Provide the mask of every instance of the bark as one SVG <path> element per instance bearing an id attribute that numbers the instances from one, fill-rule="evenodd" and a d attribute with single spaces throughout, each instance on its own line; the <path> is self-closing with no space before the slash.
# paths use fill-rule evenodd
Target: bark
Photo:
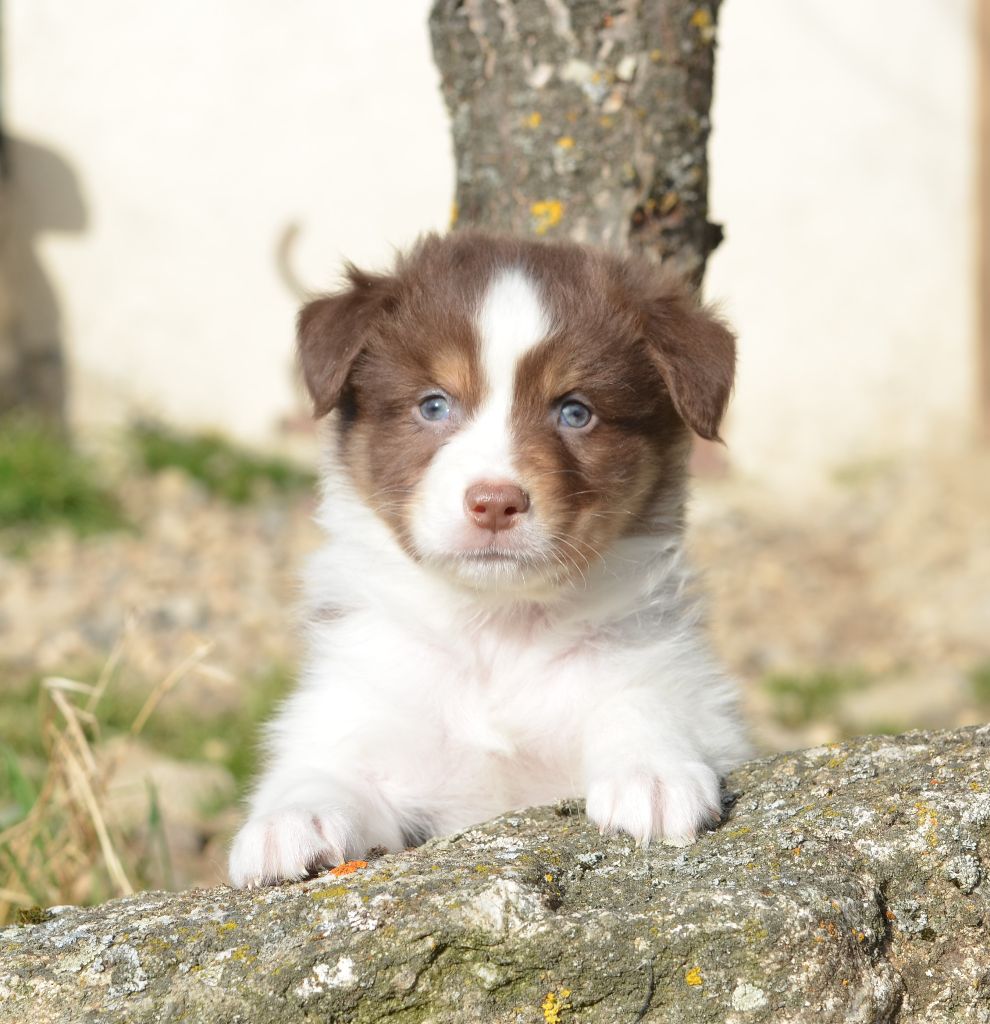
<path id="1" fill-rule="evenodd" d="M 518 233 L 570 238 L 668 260 L 699 283 L 707 256 L 722 235 L 707 219 L 707 146 L 718 0 L 633 0 L 614 4 L 599 0 L 436 0 L 430 19 L 433 47 L 451 120 L 457 168 L 455 223 Z"/>
<path id="2" fill-rule="evenodd" d="M 65 908 L 38 914 L 40 923 L 0 930 L 0 1023 L 183 1021 L 484 1022 L 491 1024 L 615 1024 L 619 1022 L 859 1022 L 986 1021 L 990 1018 L 990 891 L 986 878 L 990 822 L 990 726 L 949 732 L 866 738 L 749 763 L 727 780 L 726 821 L 689 848 L 636 850 L 625 837 L 602 838 L 574 804 L 521 812 L 404 853 L 386 856 L 352 872 L 268 890 L 142 894 L 89 909 Z"/>

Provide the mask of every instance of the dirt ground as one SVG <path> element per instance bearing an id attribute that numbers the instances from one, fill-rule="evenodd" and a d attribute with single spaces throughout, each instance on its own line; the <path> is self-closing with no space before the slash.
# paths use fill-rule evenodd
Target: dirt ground
<path id="1" fill-rule="evenodd" d="M 939 727 L 987 721 L 990 708 L 990 453 L 868 467 L 842 475 L 813 499 L 785 505 L 740 482 L 706 483 L 696 490 L 692 538 L 697 563 L 704 569 L 712 601 L 711 623 L 717 648 L 744 683 L 755 737 L 769 751 L 867 732 Z M 781 707 L 780 699 L 804 688 L 805 707 Z"/>
<path id="2" fill-rule="evenodd" d="M 785 502 L 752 484 L 731 479 L 702 481 L 696 486 L 690 543 L 711 597 L 711 628 L 719 652 L 741 680 L 757 746 L 765 751 L 803 746 L 861 732 L 966 724 L 990 718 L 990 455 L 977 455 L 864 468 L 833 482 L 812 500 Z M 81 540 L 60 532 L 37 544 L 28 558 L 0 557 L 0 684 L 6 688 L 45 675 L 92 676 L 130 620 L 133 624 L 121 686 L 150 687 L 206 641 L 205 670 L 195 670 L 164 699 L 201 719 L 245 701 L 245 691 L 266 667 L 279 666 L 290 673 L 299 651 L 294 609 L 298 568 L 320 538 L 310 519 L 313 501 L 280 499 L 238 508 L 212 499 L 176 470 L 132 481 L 122 488 L 126 511 L 138 530 Z M 189 764 L 141 750 L 119 769 L 122 781 L 154 769 L 167 816 L 186 825 L 174 835 L 177 882 L 212 882 L 223 875 L 223 845 L 236 819 L 233 782 L 211 760 L 207 743 L 199 776 Z"/>

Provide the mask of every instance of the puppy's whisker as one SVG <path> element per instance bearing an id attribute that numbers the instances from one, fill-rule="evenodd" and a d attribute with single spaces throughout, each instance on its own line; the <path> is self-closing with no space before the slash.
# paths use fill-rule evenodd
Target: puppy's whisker
<path id="1" fill-rule="evenodd" d="M 591 560 L 580 547 L 573 543 L 562 535 L 556 534 L 551 536 L 555 542 L 564 544 L 582 559 L 588 571 L 591 567 Z"/>
<path id="2" fill-rule="evenodd" d="M 581 578 L 586 590 L 588 586 L 588 580 L 586 572 L 569 552 L 558 548 L 557 551 Z M 563 541 L 568 547 L 572 549 L 584 559 L 586 569 L 590 571 L 591 563 L 579 548 L 557 535 L 551 535 L 551 539 L 555 541 Z"/>

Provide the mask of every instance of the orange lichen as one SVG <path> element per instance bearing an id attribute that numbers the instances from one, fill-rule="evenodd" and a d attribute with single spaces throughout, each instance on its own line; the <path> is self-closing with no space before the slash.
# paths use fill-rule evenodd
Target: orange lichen
<path id="1" fill-rule="evenodd" d="M 570 1004 L 567 1000 L 571 993 L 569 989 L 563 988 L 556 992 L 552 991 L 547 993 L 541 1005 L 543 1013 L 545 1024 L 561 1024 L 562 1019 L 561 1015 L 570 1008 Z"/>
<path id="2" fill-rule="evenodd" d="M 568 150 L 573 148 L 575 144 L 574 138 L 570 136 L 563 136 L 558 138 L 556 144 L 562 149 Z"/>
<path id="3" fill-rule="evenodd" d="M 330 871 L 331 875 L 337 877 L 348 875 L 356 872 L 368 866 L 367 861 L 359 860 L 344 862 Z"/>
<path id="4" fill-rule="evenodd" d="M 564 205 L 558 200 L 545 200 L 532 203 L 530 209 L 534 222 L 533 229 L 536 234 L 543 235 L 551 228 L 557 225 L 563 217 Z"/>
<path id="5" fill-rule="evenodd" d="M 540 126 L 542 122 L 542 115 L 537 111 L 532 111 L 525 120 L 525 124 L 530 128 L 534 129 Z"/>
<path id="6" fill-rule="evenodd" d="M 703 986 L 703 976 L 700 967 L 696 966 L 686 971 L 685 976 L 685 981 L 687 985 L 694 987 Z"/>

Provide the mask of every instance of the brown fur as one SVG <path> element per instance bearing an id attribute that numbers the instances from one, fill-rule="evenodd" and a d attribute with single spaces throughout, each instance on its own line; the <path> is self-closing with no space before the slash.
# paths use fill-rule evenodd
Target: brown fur
<path id="1" fill-rule="evenodd" d="M 525 355 L 517 372 L 512 422 L 515 459 L 541 518 L 581 560 L 590 560 L 619 536 L 680 525 L 690 429 L 706 439 L 716 438 L 733 383 L 735 342 L 727 327 L 696 302 L 683 283 L 650 265 L 566 243 L 549 244 L 466 232 L 445 238 L 430 235 L 398 261 L 393 275 L 375 276 L 349 268 L 349 289 L 306 305 L 300 316 L 299 349 L 304 374 L 318 416 L 340 408 L 340 443 L 344 460 L 365 499 L 378 510 L 409 550 L 406 502 L 443 440 L 467 421 L 485 398 L 475 317 L 485 289 L 498 269 L 519 266 L 538 284 L 555 320 L 552 336 Z M 596 412 L 595 426 L 582 431 L 558 429 L 559 402 L 570 395 L 584 401 Z M 439 424 L 426 423 L 414 415 L 418 402 L 439 388 L 452 398 L 451 419 Z"/>

